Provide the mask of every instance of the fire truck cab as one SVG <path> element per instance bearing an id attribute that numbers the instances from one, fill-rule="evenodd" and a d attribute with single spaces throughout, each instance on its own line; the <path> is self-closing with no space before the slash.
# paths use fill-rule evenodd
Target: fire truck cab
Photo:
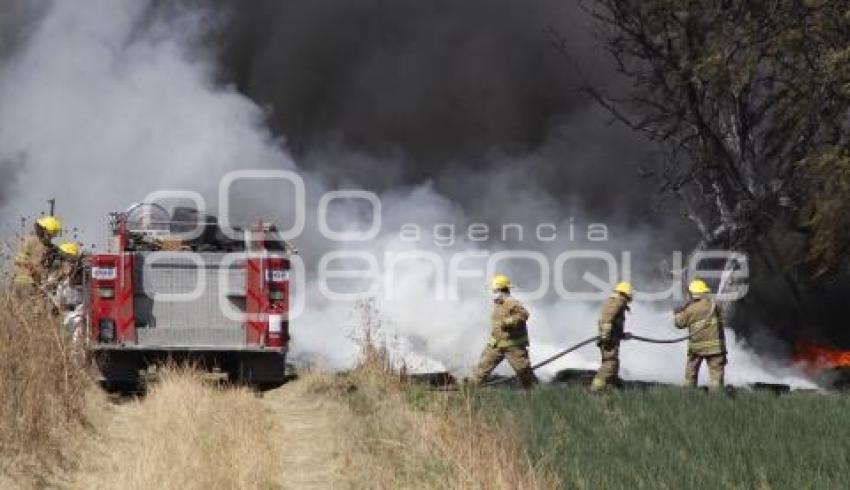
<path id="1" fill-rule="evenodd" d="M 291 248 L 278 238 L 274 226 L 263 223 L 240 229 L 238 240 L 223 234 L 214 217 L 200 215 L 193 209 L 177 208 L 170 213 L 157 204 L 137 204 L 125 212 L 111 214 L 112 245 L 110 252 L 93 254 L 89 260 L 85 304 L 87 327 L 87 349 L 107 385 L 138 383 L 141 370 L 166 362 L 191 362 L 197 366 L 224 371 L 232 381 L 260 385 L 281 384 L 284 380 L 285 362 L 289 339 L 289 280 Z M 196 230 L 186 239 L 189 230 Z"/>

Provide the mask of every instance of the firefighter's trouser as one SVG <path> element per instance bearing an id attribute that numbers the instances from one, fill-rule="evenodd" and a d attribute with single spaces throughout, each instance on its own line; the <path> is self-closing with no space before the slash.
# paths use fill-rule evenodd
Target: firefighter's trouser
<path id="1" fill-rule="evenodd" d="M 713 389 L 719 389 L 724 387 L 724 373 L 727 360 L 725 354 L 705 355 L 700 355 L 689 352 L 688 355 L 685 376 L 685 386 L 696 387 L 698 382 L 698 375 L 701 363 L 705 360 L 709 371 L 709 387 Z"/>
<path id="2" fill-rule="evenodd" d="M 599 391 L 604 389 L 617 379 L 619 374 L 619 342 L 606 344 L 600 344 L 601 361 L 600 366 L 591 384 L 591 390 L 595 391 Z"/>
<path id="3" fill-rule="evenodd" d="M 471 381 L 475 384 L 479 384 L 505 359 L 507 359 L 524 388 L 530 388 L 538 382 L 531 368 L 528 350 L 527 346 L 495 347 L 489 343 L 482 353 L 478 364 L 473 373 Z"/>

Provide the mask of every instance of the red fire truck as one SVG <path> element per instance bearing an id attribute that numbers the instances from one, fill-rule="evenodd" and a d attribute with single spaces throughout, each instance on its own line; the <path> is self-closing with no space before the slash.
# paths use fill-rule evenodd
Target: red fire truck
<path id="1" fill-rule="evenodd" d="M 93 254 L 89 260 L 85 301 L 87 325 L 87 348 L 107 385 L 138 383 L 140 374 L 150 366 L 169 361 L 190 362 L 202 367 L 220 369 L 232 380 L 257 385 L 283 383 L 289 336 L 289 279 L 291 250 L 287 243 L 279 239 L 273 226 L 262 223 L 238 230 L 239 240 L 223 234 L 214 217 L 200 215 L 193 209 L 177 208 L 170 212 L 155 204 L 139 204 L 122 213 L 113 213 L 111 217 L 112 243 L 109 252 Z M 183 238 L 189 230 L 197 230 L 188 238 Z"/>

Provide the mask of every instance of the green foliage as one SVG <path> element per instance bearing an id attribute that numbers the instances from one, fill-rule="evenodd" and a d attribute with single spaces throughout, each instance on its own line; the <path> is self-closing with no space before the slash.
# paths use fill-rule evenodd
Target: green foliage
<path id="1" fill-rule="evenodd" d="M 734 398 L 689 390 L 666 388 L 647 390 L 629 390 L 596 396 L 583 389 L 540 389 L 530 395 L 509 391 L 490 391 L 479 394 L 478 402 L 482 415 L 519 428 L 526 439 L 532 464 L 540 464 L 557 474 L 566 488 L 816 488 L 820 489 L 847 488 L 847 476 L 850 472 L 850 397 L 802 393 L 779 396 L 765 393 L 740 393 Z"/>

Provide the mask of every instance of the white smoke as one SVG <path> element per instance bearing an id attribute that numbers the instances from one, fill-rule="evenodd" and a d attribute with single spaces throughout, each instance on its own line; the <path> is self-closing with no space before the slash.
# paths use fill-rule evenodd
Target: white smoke
<path id="1" fill-rule="evenodd" d="M 213 17 L 202 11 L 182 11 L 169 19 L 145 19 L 150 2 L 126 0 L 94 0 L 84 3 L 54 1 L 31 33 L 28 42 L 0 67 L 0 160 L 23 159 L 25 169 L 18 180 L 13 205 L 6 209 L 7 216 L 30 215 L 45 208 L 45 199 L 57 197 L 58 212 L 71 225 L 85 229 L 93 240 L 100 239 L 106 213 L 123 208 L 155 189 L 192 188 L 209 195 L 218 185 L 218 177 L 235 168 L 292 167 L 292 162 L 279 148 L 263 125 L 263 111 L 232 88 L 213 85 L 211 61 L 193 46 Z"/>
<path id="2" fill-rule="evenodd" d="M 0 162 L 23 162 L 11 203 L 3 208 L 4 222 L 13 223 L 18 216 L 37 214 L 49 197 L 57 198 L 58 212 L 68 225 L 85 229 L 87 241 L 101 243 L 105 216 L 159 189 L 190 189 L 202 193 L 212 204 L 222 175 L 236 169 L 298 169 L 279 140 L 264 126 L 264 110 L 232 87 L 216 85 L 213 57 L 203 47 L 204 35 L 219 19 L 212 12 L 198 8 L 172 11 L 168 17 L 150 15 L 152 2 L 137 0 L 89 0 L 84 7 L 76 2 L 52 2 L 23 45 L 0 66 Z M 433 293 L 438 278 L 430 267 L 420 261 L 406 261 L 391 270 L 382 267 L 386 253 L 416 250 L 437 254 L 446 264 L 457 251 L 484 251 L 482 244 L 459 238 L 450 248 L 436 244 L 433 228 L 440 223 L 456 223 L 461 234 L 463 225 L 483 217 L 465 216 L 462 209 L 427 185 L 394 190 L 381 196 L 384 211 L 382 235 L 367 244 L 337 243 L 319 237 L 315 224 L 316 201 L 326 186 L 319 176 L 304 174 L 308 192 L 308 228 L 296 241 L 308 264 L 307 309 L 293 324 L 294 354 L 316 358 L 334 367 L 349 367 L 357 354 L 351 338 L 352 303 L 323 299 L 314 267 L 325 252 L 344 249 L 367 250 L 381 261 L 380 284 L 393 276 L 393 291 L 378 290 L 379 298 L 391 293 L 398 299 L 378 301 L 388 331 L 398 339 L 400 349 L 422 370 L 448 369 L 463 374 L 473 365 L 488 335 L 489 302 L 483 275 L 462 281 L 459 301 L 438 300 Z M 555 201 L 543 192 L 523 185 L 520 158 L 515 158 L 512 169 L 490 175 L 458 176 L 493 207 L 482 205 L 482 213 L 511 222 L 530 223 L 529 233 L 538 222 L 564 223 Z M 539 360 L 571 344 L 595 334 L 598 304 L 546 300 L 529 303 L 533 360 Z M 658 347 L 628 342 L 623 349 L 623 373 L 626 378 L 678 382 L 682 376 L 685 354 L 683 345 Z M 737 383 L 760 380 L 806 383 L 794 374 L 765 367 L 731 338 L 730 381 Z M 638 304 L 630 320 L 636 332 L 659 337 L 673 336 L 672 315 Z M 564 367 L 596 368 L 598 353 L 588 347 L 547 367 L 545 377 Z M 257 213 L 276 211 L 279 198 L 270 190 L 256 192 L 240 201 Z M 414 243 L 400 239 L 399 230 L 403 223 L 417 223 L 424 231 L 422 239 Z M 647 235 L 620 236 L 612 230 L 622 248 L 647 249 Z M 573 245 L 570 239 L 562 236 L 542 249 L 549 257 Z M 353 211 L 345 220 L 352 229 L 362 229 L 364 218 Z M 530 275 L 517 265 L 506 271 L 521 279 Z M 575 215 L 586 214 L 576 202 Z"/>

